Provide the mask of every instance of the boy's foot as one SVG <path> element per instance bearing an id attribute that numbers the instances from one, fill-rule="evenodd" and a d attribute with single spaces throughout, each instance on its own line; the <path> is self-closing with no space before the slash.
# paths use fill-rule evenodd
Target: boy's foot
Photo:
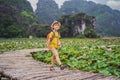
<path id="1" fill-rule="evenodd" d="M 60 69 L 63 70 L 67 67 L 64 65 L 60 65 Z"/>
<path id="2" fill-rule="evenodd" d="M 50 71 L 56 70 L 54 68 L 54 66 L 50 66 Z"/>

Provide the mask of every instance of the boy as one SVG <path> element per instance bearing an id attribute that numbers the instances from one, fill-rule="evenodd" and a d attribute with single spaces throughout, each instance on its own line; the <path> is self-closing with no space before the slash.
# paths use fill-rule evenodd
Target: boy
<path id="1" fill-rule="evenodd" d="M 58 31 L 60 29 L 61 25 L 61 23 L 57 21 L 54 21 L 51 26 L 52 32 L 49 33 L 47 37 L 47 42 L 48 50 L 52 51 L 52 58 L 50 70 L 52 71 L 55 70 L 54 67 L 55 60 L 59 65 L 61 70 L 62 70 L 66 67 L 63 65 L 62 66 L 61 60 L 60 62 L 58 51 L 59 46 L 61 46 L 61 43 L 59 39 L 61 37 Z"/>

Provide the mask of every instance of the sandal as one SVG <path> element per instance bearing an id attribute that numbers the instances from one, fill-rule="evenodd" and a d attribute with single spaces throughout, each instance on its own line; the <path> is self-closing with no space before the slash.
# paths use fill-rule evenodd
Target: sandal
<path id="1" fill-rule="evenodd" d="M 52 67 L 51 65 L 50 70 L 51 71 L 55 70 L 53 65 Z"/>
<path id="2" fill-rule="evenodd" d="M 63 70 L 67 67 L 64 65 L 60 65 L 60 69 Z"/>

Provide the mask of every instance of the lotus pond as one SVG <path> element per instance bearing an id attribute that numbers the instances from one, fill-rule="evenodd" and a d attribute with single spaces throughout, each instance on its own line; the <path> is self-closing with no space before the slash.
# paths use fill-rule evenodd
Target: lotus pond
<path id="1" fill-rule="evenodd" d="M 63 64 L 67 65 L 69 69 L 74 70 L 78 70 L 89 71 L 97 73 L 100 73 L 104 75 L 109 76 L 113 75 L 117 77 L 120 77 L 120 38 L 101 39 L 77 39 L 65 38 L 67 39 L 62 39 L 62 46 L 63 47 L 59 48 L 59 52 L 60 58 Z M 0 39 L 0 53 L 2 53 L 6 51 L 26 49 L 39 48 L 45 48 L 46 46 L 46 40 L 42 38 L 38 39 L 40 38 L 29 39 L 25 38 L 13 38 L 11 39 Z M 36 60 L 44 62 L 50 64 L 51 60 L 51 57 L 52 53 L 50 52 L 44 53 L 46 52 L 40 51 L 33 55 Z"/>
<path id="2" fill-rule="evenodd" d="M 63 64 L 67 65 L 69 69 L 75 70 L 92 71 L 90 72 L 100 73 L 106 76 L 110 76 L 113 75 L 119 77 L 120 77 L 120 39 L 64 39 L 62 40 L 62 44 L 63 44 L 61 48 L 59 48 L 59 52 L 60 58 Z M 44 53 L 46 52 L 41 51 L 36 54 L 34 54 L 34 58 L 39 61 L 41 61 L 50 64 L 51 60 L 51 57 L 52 53 L 50 52 Z"/>

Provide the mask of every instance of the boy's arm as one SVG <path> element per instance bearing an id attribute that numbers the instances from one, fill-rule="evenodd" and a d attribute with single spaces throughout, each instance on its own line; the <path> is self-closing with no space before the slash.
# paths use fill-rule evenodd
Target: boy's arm
<path id="1" fill-rule="evenodd" d="M 61 37 L 60 32 L 59 34 L 59 39 L 58 44 L 61 48 L 61 39 L 60 41 Z"/>
<path id="2" fill-rule="evenodd" d="M 47 40 L 47 44 L 48 52 L 50 49 L 49 47 L 50 43 L 50 39 Z"/>
<path id="3" fill-rule="evenodd" d="M 58 45 L 59 46 L 61 47 L 61 42 L 59 38 Z"/>

